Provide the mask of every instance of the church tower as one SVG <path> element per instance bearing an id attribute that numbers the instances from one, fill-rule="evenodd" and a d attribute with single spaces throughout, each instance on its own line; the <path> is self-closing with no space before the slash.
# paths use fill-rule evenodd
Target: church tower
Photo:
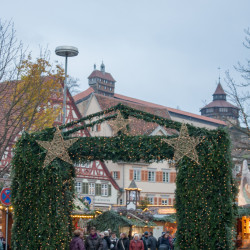
<path id="1" fill-rule="evenodd" d="M 105 96 L 109 96 L 114 97 L 115 83 L 116 82 L 110 73 L 105 72 L 105 66 L 103 62 L 102 63 L 99 70 L 96 69 L 96 65 L 94 65 L 94 71 L 92 72 L 88 78 L 89 80 L 89 86 L 93 88 L 95 93 L 100 94 Z"/>
<path id="2" fill-rule="evenodd" d="M 213 101 L 204 107 L 200 109 L 201 115 L 225 121 L 229 126 L 238 124 L 239 112 L 239 108 L 235 106 L 228 102 L 227 103 L 226 96 L 227 96 L 224 90 L 223 89 L 219 78 L 219 82 L 215 91 L 213 95 Z"/>

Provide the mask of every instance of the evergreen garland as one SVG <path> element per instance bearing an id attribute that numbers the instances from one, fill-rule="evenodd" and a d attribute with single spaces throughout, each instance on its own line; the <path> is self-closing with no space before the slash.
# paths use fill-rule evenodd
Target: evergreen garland
<path id="1" fill-rule="evenodd" d="M 118 235 L 119 235 L 119 229 L 122 227 L 129 227 L 133 225 L 133 222 L 124 216 L 119 215 L 117 212 L 110 210 L 111 211 L 106 211 L 94 219 L 88 222 L 88 227 L 97 227 L 95 228 L 101 231 L 105 231 L 109 229 L 110 229 Z"/>
<path id="2" fill-rule="evenodd" d="M 52 164 L 45 168 L 43 167 L 43 163 L 46 153 L 38 145 L 30 135 L 24 133 L 16 145 L 15 155 L 12 162 L 12 201 L 14 209 L 14 221 L 12 229 L 12 249 L 67 249 L 71 238 L 72 221 L 70 216 L 72 211 L 73 205 L 72 203 L 74 191 L 74 167 L 71 165 L 58 159 L 54 160 Z"/>
<path id="3" fill-rule="evenodd" d="M 236 212 L 234 205 L 236 190 L 232 177 L 232 168 L 230 152 L 230 142 L 228 134 L 224 129 L 208 130 L 187 125 L 190 136 L 203 138 L 202 142 L 196 147 L 199 157 L 199 165 L 185 157 L 177 165 L 176 198 L 177 220 L 178 226 L 177 243 L 180 249 L 232 249 L 234 219 Z M 14 219 L 12 243 L 14 249 L 66 249 L 70 240 L 72 203 L 74 190 L 74 167 L 58 159 L 54 160 L 51 164 L 44 168 L 42 167 L 46 152 L 34 140 L 50 141 L 53 137 L 55 128 L 50 128 L 38 133 L 28 134 L 24 133 L 17 144 L 12 164 L 12 199 L 14 210 Z M 95 160 L 106 160 L 130 162 L 136 162 L 141 160 L 146 162 L 172 159 L 174 153 L 173 148 L 162 141 L 163 136 L 127 136 L 121 133 L 114 137 L 87 137 L 81 138 L 69 148 L 69 154 L 74 163 L 84 163 Z M 120 110 L 126 119 L 130 116 L 150 122 L 155 122 L 159 125 L 178 130 L 182 124 L 118 104 L 114 107 L 60 127 L 70 129 L 63 133 L 65 139 L 71 134 L 79 130 L 116 117 L 115 111 Z M 91 122 L 91 119 L 100 117 L 97 121 Z"/>

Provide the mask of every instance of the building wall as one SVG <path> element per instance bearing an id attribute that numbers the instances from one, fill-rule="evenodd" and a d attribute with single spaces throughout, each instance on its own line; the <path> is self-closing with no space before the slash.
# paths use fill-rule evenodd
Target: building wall
<path id="1" fill-rule="evenodd" d="M 91 206 L 93 206 L 93 208 L 98 207 L 108 207 L 111 205 L 117 204 L 117 198 L 118 192 L 112 185 L 109 181 L 103 180 L 80 178 L 76 178 L 76 185 L 75 187 L 78 198 L 83 198 L 87 196 L 91 198 Z M 100 187 L 100 192 L 96 192 L 96 188 L 97 188 L 98 183 Z M 102 185 L 106 185 L 108 187 L 103 188 Z M 86 190 L 86 184 L 88 187 L 87 193 Z M 104 188 L 106 192 L 104 192 Z"/>
<path id="2" fill-rule="evenodd" d="M 179 117 L 172 113 L 170 113 L 172 120 L 174 121 L 190 124 L 196 127 L 199 127 L 208 129 L 210 130 L 219 128 L 218 127 L 218 125 L 208 124 L 210 123 L 200 121 L 192 120 L 189 119 L 189 117 Z"/>
<path id="3" fill-rule="evenodd" d="M 148 198 L 151 200 L 151 204 L 156 205 L 172 205 L 174 200 L 174 194 L 176 186 L 175 183 L 176 173 L 175 168 L 170 168 L 170 167 L 167 161 L 165 161 L 158 163 L 155 162 L 151 164 L 143 163 L 128 163 L 124 162 L 114 163 L 111 161 L 106 162 L 106 163 L 113 177 L 121 188 L 124 189 L 128 187 L 134 177 L 136 184 L 139 189 L 142 189 L 141 194 L 141 198 Z M 124 191 L 121 196 L 118 200 L 119 205 L 125 204 L 126 198 Z"/>
<path id="4" fill-rule="evenodd" d="M 174 195 L 175 189 L 175 178 L 176 174 L 175 169 L 170 167 L 167 161 L 159 163 L 145 164 L 147 163 L 125 163 L 121 162 L 117 163 L 113 163 L 112 161 L 105 161 L 106 164 L 113 177 L 119 186 L 123 190 L 129 186 L 132 180 L 131 175 L 134 175 L 134 171 L 140 171 L 140 180 L 136 181 L 137 186 L 142 189 L 141 196 L 143 198 L 147 197 L 151 199 L 153 204 L 157 205 L 161 204 L 162 200 L 168 200 L 169 204 L 173 204 Z M 112 131 L 110 127 L 107 122 L 103 122 L 99 128 L 95 127 L 90 129 L 90 134 L 93 136 L 112 136 Z M 100 105 L 93 94 L 86 109 L 84 112 L 86 116 L 97 112 L 101 111 Z M 118 194 L 118 205 L 124 205 L 126 200 L 125 192 L 122 192 L 122 194 Z M 160 174 L 162 177 L 163 173 L 167 172 L 169 176 L 169 182 L 163 182 L 162 179 L 160 181 Z M 150 181 L 148 180 L 149 172 L 154 172 L 155 175 L 154 180 Z M 82 103 L 78 103 L 78 108 L 82 111 Z M 160 134 L 162 135 L 161 131 L 159 130 L 156 135 Z"/>

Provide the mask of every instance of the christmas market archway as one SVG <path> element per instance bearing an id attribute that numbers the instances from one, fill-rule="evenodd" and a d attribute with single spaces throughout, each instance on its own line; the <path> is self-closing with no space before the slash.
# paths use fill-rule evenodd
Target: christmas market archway
<path id="1" fill-rule="evenodd" d="M 178 223 L 177 243 L 180 249 L 232 249 L 234 218 L 234 204 L 236 189 L 233 183 L 230 150 L 230 137 L 223 127 L 216 130 L 209 130 L 188 125 L 184 126 L 180 123 L 119 104 L 104 111 L 93 114 L 76 121 L 60 126 L 60 131 L 55 128 L 51 128 L 32 134 L 24 133 L 16 144 L 15 153 L 12 163 L 12 199 L 14 210 L 14 222 L 12 232 L 12 243 L 13 249 L 64 249 L 68 247 L 71 235 L 71 219 L 70 215 L 73 207 L 75 169 L 71 163 L 77 164 L 97 160 L 106 160 L 130 162 L 142 161 L 146 162 L 166 160 L 175 157 L 177 161 L 176 197 L 177 225 Z M 169 136 L 147 136 L 143 135 L 133 136 L 129 135 L 128 123 L 131 118 L 141 119 L 147 122 L 154 123 L 164 127 L 180 131 L 179 135 Z M 78 131 L 92 127 L 106 121 L 112 124 L 117 135 L 113 137 L 81 137 L 72 139 L 71 135 Z"/>

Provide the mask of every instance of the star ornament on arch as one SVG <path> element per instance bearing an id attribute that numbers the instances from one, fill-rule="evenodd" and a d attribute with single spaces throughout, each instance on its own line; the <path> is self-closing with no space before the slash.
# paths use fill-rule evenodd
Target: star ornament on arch
<path id="1" fill-rule="evenodd" d="M 45 167 L 51 163 L 54 159 L 58 158 L 62 160 L 71 164 L 73 164 L 72 160 L 71 160 L 68 152 L 67 149 L 71 147 L 78 139 L 79 138 L 68 139 L 70 140 L 64 140 L 61 134 L 59 127 L 56 127 L 56 130 L 53 137 L 52 141 L 44 141 L 36 140 L 37 143 L 42 147 L 47 150 L 47 153 L 44 162 L 43 167 Z"/>
<path id="2" fill-rule="evenodd" d="M 117 112 L 117 116 L 113 121 L 109 121 L 109 122 L 111 125 L 113 129 L 114 135 L 118 135 L 116 134 L 120 131 L 124 133 L 125 135 L 129 135 L 129 130 L 128 132 L 127 126 L 130 123 L 131 119 L 125 119 L 122 115 L 120 111 Z"/>
<path id="3" fill-rule="evenodd" d="M 163 139 L 164 143 L 165 142 L 175 149 L 174 156 L 174 157 L 176 160 L 176 162 L 180 161 L 184 156 L 186 156 L 197 163 L 198 164 L 199 164 L 197 151 L 196 150 L 196 146 L 202 141 L 198 138 L 192 137 L 189 136 L 188 130 L 186 124 L 183 123 L 181 127 L 179 135 L 177 138 L 169 139 Z"/>

